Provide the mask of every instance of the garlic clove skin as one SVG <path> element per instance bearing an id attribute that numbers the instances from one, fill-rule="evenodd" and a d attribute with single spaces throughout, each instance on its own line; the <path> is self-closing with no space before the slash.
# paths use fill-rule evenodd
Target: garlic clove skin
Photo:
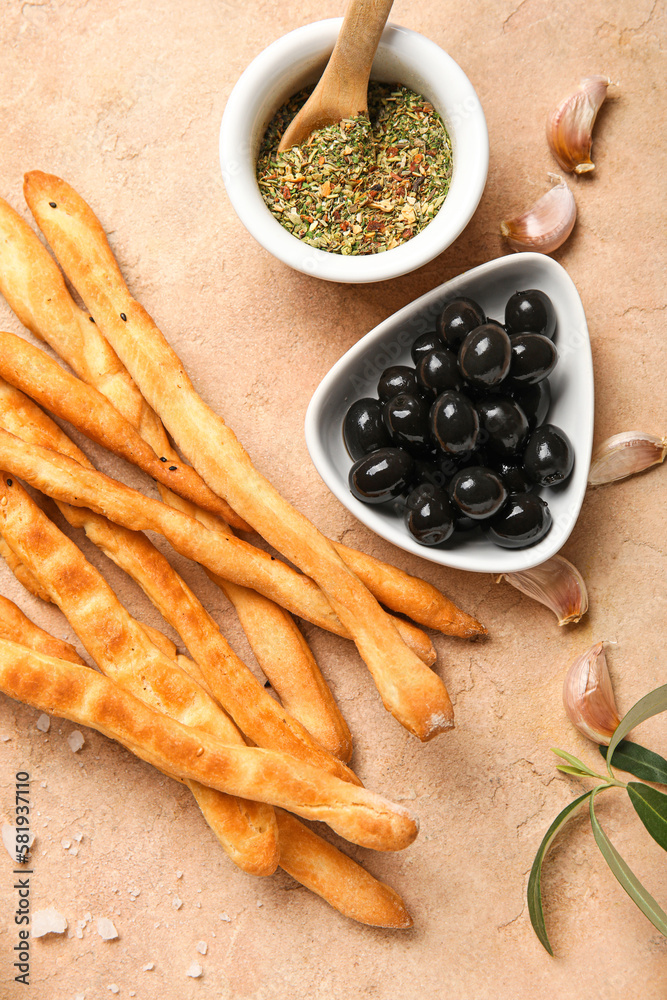
<path id="1" fill-rule="evenodd" d="M 590 157 L 592 144 L 592 131 L 597 114 L 607 95 L 607 90 L 612 80 L 603 76 L 591 76 L 583 79 L 575 92 L 564 98 L 549 116 L 547 120 L 547 137 L 550 148 L 556 160 L 563 170 L 582 174 L 594 170 L 594 165 Z"/>
<path id="2" fill-rule="evenodd" d="M 497 582 L 503 579 L 521 592 L 552 610 L 557 617 L 559 626 L 578 622 L 588 610 L 588 598 L 586 584 L 581 574 L 573 564 L 559 554 L 531 569 L 514 573 L 502 574 Z"/>
<path id="3" fill-rule="evenodd" d="M 609 745 L 612 736 L 620 721 L 604 651 L 604 642 L 598 642 L 573 662 L 565 678 L 563 690 L 563 703 L 569 719 L 582 734 L 595 743 Z"/>
<path id="4" fill-rule="evenodd" d="M 501 222 L 500 231 L 515 251 L 533 251 L 548 254 L 560 247 L 570 235 L 576 220 L 576 204 L 572 193 L 567 185 L 559 175 L 548 174 L 554 186 L 541 197 L 525 212 L 511 219 Z"/>
<path id="5" fill-rule="evenodd" d="M 642 432 L 624 432 L 608 438 L 597 448 L 592 457 L 588 480 L 588 486 L 597 486 L 620 480 L 644 471 L 652 466 L 663 462 L 667 453 L 667 437 L 661 438 L 655 435 Z"/>

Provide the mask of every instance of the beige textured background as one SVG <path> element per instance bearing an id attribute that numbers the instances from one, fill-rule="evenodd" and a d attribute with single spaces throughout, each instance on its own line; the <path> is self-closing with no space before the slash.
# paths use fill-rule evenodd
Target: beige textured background
<path id="1" fill-rule="evenodd" d="M 10 861 L 0 851 L 0 996 L 52 1000 L 104 998 L 115 983 L 119 998 L 257 1000 L 412 1000 L 445 996 L 454 1000 L 621 1000 L 663 1000 L 667 992 L 667 944 L 623 893 L 597 852 L 586 820 L 577 820 L 553 852 L 545 871 L 546 917 L 557 959 L 549 959 L 532 933 L 525 906 L 526 879 L 541 836 L 556 813 L 580 791 L 580 782 L 558 774 L 550 747 L 559 744 L 595 763 L 598 753 L 571 729 L 560 706 L 562 675 L 571 659 L 600 637 L 616 641 L 608 656 L 621 712 L 665 678 L 664 469 L 589 495 L 566 551 L 590 585 L 591 611 L 579 626 L 559 631 L 551 613 L 490 578 L 440 571 L 369 536 L 327 492 L 308 460 L 301 427 L 309 396 L 331 364 L 367 330 L 415 297 L 461 271 L 505 252 L 497 222 L 537 197 L 553 164 L 544 139 L 544 114 L 582 75 L 603 72 L 621 83 L 617 99 L 604 106 L 596 132 L 594 177 L 575 183 L 580 218 L 572 238 L 557 255 L 579 287 L 589 321 L 596 375 L 596 440 L 629 428 L 665 433 L 665 110 L 665 6 L 651 0 L 555 4 L 542 0 L 479 2 L 396 0 L 393 20 L 429 35 L 457 58 L 478 91 L 487 116 L 491 144 L 490 179 L 478 213 L 457 244 L 420 272 L 385 285 L 335 286 L 289 271 L 256 245 L 237 221 L 225 196 L 217 160 L 218 125 L 230 90 L 247 63 L 274 38 L 303 23 L 342 12 L 342 1 L 288 0 L 48 0 L 29 4 L 10 0 L 1 7 L 0 193 L 27 216 L 21 193 L 22 172 L 37 167 L 68 178 L 99 214 L 131 287 L 178 350 L 203 396 L 229 420 L 263 472 L 321 528 L 430 579 L 489 626 L 489 641 L 471 645 L 436 635 L 440 670 L 456 702 L 457 730 L 424 747 L 388 718 L 355 652 L 346 642 L 305 629 L 354 732 L 356 766 L 366 785 L 410 805 L 421 818 L 422 832 L 410 850 L 386 857 L 351 847 L 349 852 L 403 894 L 416 923 L 409 933 L 355 926 L 283 874 L 257 881 L 234 869 L 221 852 L 187 792 L 91 730 L 78 756 L 66 744 L 73 725 L 54 720 L 47 736 L 35 729 L 36 710 L 0 698 L 0 813 L 11 813 L 14 771 L 25 766 L 33 773 L 34 909 L 53 905 L 69 920 L 68 934 L 32 942 L 32 987 L 15 987 L 7 973 L 15 937 Z M 611 792 L 598 809 L 612 840 L 664 906 L 667 901 L 666 857 L 644 833 L 628 804 Z M 195 566 L 173 558 L 242 655 L 249 655 L 231 610 Z M 21 591 L 3 565 L 0 585 L 37 623 L 72 639 L 64 618 Z M 137 588 L 81 543 L 137 616 L 161 624 Z M 87 445 L 93 459 L 145 489 L 145 479 Z M 644 726 L 643 738 L 666 753 L 664 717 Z M 94 930 L 98 915 L 114 919 L 120 939 L 105 944 Z M 0 325 L 19 332 L 19 324 L 0 302 Z M 205 968 L 200 981 L 184 975 L 194 958 Z M 83 834 L 76 857 L 61 844 Z M 94 918 L 77 938 L 75 928 L 88 912 Z"/>

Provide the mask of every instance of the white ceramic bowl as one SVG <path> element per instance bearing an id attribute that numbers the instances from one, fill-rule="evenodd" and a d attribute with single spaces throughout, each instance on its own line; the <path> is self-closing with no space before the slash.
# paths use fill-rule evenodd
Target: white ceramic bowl
<path id="1" fill-rule="evenodd" d="M 398 547 L 441 565 L 479 572 L 515 572 L 540 564 L 558 552 L 568 538 L 576 522 L 586 490 L 593 435 L 594 394 L 592 360 L 585 314 L 577 290 L 564 269 L 549 257 L 531 252 L 498 258 L 469 271 L 436 288 L 394 314 L 361 339 L 326 375 L 313 396 L 306 415 L 305 430 L 308 449 L 320 476 L 335 495 L 361 522 Z M 375 397 L 378 377 L 391 364 L 412 364 L 409 347 L 417 336 L 434 328 L 435 320 L 445 301 L 457 295 L 466 295 L 478 301 L 489 317 L 504 321 L 504 304 L 513 292 L 537 287 L 550 295 L 557 314 L 556 344 L 560 358 L 550 378 L 552 401 L 547 420 L 561 427 L 568 435 L 575 450 L 575 469 L 565 485 L 540 492 L 548 501 L 554 522 L 549 532 L 539 543 L 525 549 L 503 549 L 482 537 L 462 541 L 456 548 L 432 548 L 418 544 L 406 530 L 401 516 L 388 505 L 372 506 L 360 502 L 349 492 L 348 475 L 352 462 L 343 443 L 342 428 L 344 417 L 352 401 L 367 396 Z"/>
<path id="2" fill-rule="evenodd" d="M 447 248 L 458 236 L 470 220 L 482 196 L 488 169 L 488 136 L 484 114 L 473 87 L 459 66 L 436 44 L 412 30 L 391 25 L 383 33 L 373 65 L 372 79 L 385 83 L 402 83 L 427 98 L 442 116 L 452 141 L 453 167 L 450 191 L 438 215 L 422 232 L 396 249 L 368 256 L 345 256 L 312 248 L 289 233 L 272 215 L 262 199 L 256 180 L 255 166 L 261 139 L 273 115 L 290 96 L 319 78 L 332 50 L 343 19 L 338 18 L 312 23 L 283 36 L 260 54 L 243 73 L 229 97 L 222 120 L 220 134 L 220 162 L 226 189 L 235 211 L 252 236 L 273 255 L 295 269 L 331 281 L 361 283 L 389 279 L 419 268 Z"/>

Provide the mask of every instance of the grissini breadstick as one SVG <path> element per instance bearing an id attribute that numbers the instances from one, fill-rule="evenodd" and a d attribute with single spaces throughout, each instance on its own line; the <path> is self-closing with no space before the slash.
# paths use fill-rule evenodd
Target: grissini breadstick
<path id="1" fill-rule="evenodd" d="M 4 597 L 0 597 L 0 638 L 22 643 L 31 649 L 85 666 L 85 661 L 81 658 L 72 645 L 64 640 L 58 639 L 39 627 L 28 618 L 15 603 Z"/>
<path id="2" fill-rule="evenodd" d="M 378 882 L 356 863 L 319 837 L 288 813 L 278 808 L 276 812 L 281 841 L 281 866 L 302 884 L 321 896 L 342 913 L 358 921 L 376 926 L 399 928 L 410 928 L 412 921 L 400 896 L 387 885 Z"/>
<path id="3" fill-rule="evenodd" d="M 208 511 L 234 522 L 237 527 L 248 528 L 246 524 L 234 516 L 229 505 L 216 496 L 203 482 L 191 467 L 181 461 L 174 462 L 156 454 L 135 429 L 109 402 L 102 394 L 76 377 L 64 371 L 57 362 L 22 338 L 8 332 L 0 331 L 0 376 L 59 417 L 66 420 L 97 443 L 137 466 L 154 479 Z"/>
<path id="4" fill-rule="evenodd" d="M 100 575 L 72 542 L 41 512 L 18 482 L 0 473 L 0 530 L 10 546 L 38 578 L 65 615 L 92 658 L 104 672 L 143 701 L 189 725 L 213 734 L 229 742 L 244 744 L 243 739 L 231 720 L 187 673 L 153 644 L 142 627 L 130 616 Z M 274 816 L 264 807 L 253 802 L 238 803 L 228 796 L 209 803 L 213 812 L 212 825 L 224 848 L 238 864 L 255 874 L 271 874 L 278 862 L 278 842 Z M 198 788 L 192 783 L 191 790 L 198 800 Z"/>
<path id="5" fill-rule="evenodd" d="M 352 740 L 350 732 L 300 630 L 286 611 L 254 591 L 239 587 L 217 577 L 213 577 L 236 609 L 239 619 L 260 667 L 278 694 L 284 707 L 307 728 L 320 743 L 343 760 L 349 762 L 352 752 Z M 303 669 L 303 659 L 313 663 L 310 669 Z"/>
<path id="6" fill-rule="evenodd" d="M 0 475 L 0 530 L 4 538 L 49 593 L 53 602 L 59 606 L 100 668 L 141 698 L 147 690 L 151 703 L 189 725 L 205 728 L 224 736 L 227 731 L 236 739 L 235 727 L 206 694 L 152 644 L 143 629 L 132 620 L 97 570 L 87 561 L 76 545 L 55 526 L 30 498 L 20 484 L 5 475 Z M 340 777 L 358 783 L 358 779 L 344 764 L 320 747 L 301 725 L 285 714 L 230 650 L 226 663 L 221 658 L 225 643 L 212 620 L 165 558 L 140 534 L 128 539 L 99 518 L 95 531 L 111 554 L 124 547 L 137 572 L 143 573 L 142 584 L 163 595 L 162 602 L 173 619 L 179 613 L 185 621 L 191 643 L 212 644 L 214 653 L 207 658 L 195 656 L 214 694 L 222 687 L 212 666 L 218 656 L 219 677 L 228 674 L 224 703 L 236 708 L 245 695 L 247 705 L 237 711 L 247 719 L 253 741 L 267 740 Z M 238 683 L 244 672 L 250 680 Z"/>
<path id="7" fill-rule="evenodd" d="M 0 639 L 0 691 L 50 714 L 96 729 L 128 746 L 136 755 L 185 780 L 198 782 L 225 793 L 278 806 L 305 818 L 322 821 L 351 842 L 380 851 L 401 850 L 414 841 L 418 831 L 417 821 L 405 808 L 363 788 L 341 780 L 286 754 L 252 747 L 227 745 L 218 737 L 184 725 L 151 708 L 105 676 L 93 670 L 42 654 Z"/>
<path id="8" fill-rule="evenodd" d="M 288 813 L 281 811 L 279 816 L 276 811 L 281 849 L 290 874 L 330 903 L 341 912 L 355 920 L 378 926 L 401 928 L 411 926 L 411 920 L 400 897 L 394 890 L 373 878 L 365 870 L 310 830 Z M 36 625 L 10 600 L 0 596 L 0 638 L 21 644 L 32 650 L 85 666 L 84 662 L 69 643 L 54 637 Z M 198 802 L 203 806 L 210 824 L 215 811 L 217 792 L 198 783 Z M 196 672 L 195 664 L 184 657 L 178 657 L 186 670 Z M 240 829 L 239 838 L 245 832 Z"/>
<path id="9" fill-rule="evenodd" d="M 90 315 L 79 307 L 71 297 L 59 269 L 31 228 L 4 200 L 0 198 L 0 290 L 23 324 L 37 336 L 47 342 L 84 381 L 98 389 L 139 432 L 156 454 L 181 461 L 171 445 L 160 420 L 145 400 L 109 343 L 99 332 Z M 485 633 L 485 629 L 432 588 L 425 592 L 426 583 L 387 564 L 334 542 L 340 554 L 354 556 L 354 570 L 380 602 L 394 610 L 447 634 L 465 637 Z M 195 517 L 194 511 L 185 505 L 176 505 Z M 426 600 L 425 621 L 419 615 Z M 167 491 L 158 485 L 164 499 Z"/>
<path id="10" fill-rule="evenodd" d="M 141 391 L 179 447 L 213 491 L 222 497 L 270 543 L 317 583 L 356 644 L 373 677 L 386 708 L 413 734 L 426 741 L 453 726 L 453 709 L 444 684 L 404 643 L 394 625 L 364 585 L 347 567 L 328 540 L 281 496 L 255 468 L 231 430 L 199 397 L 179 360 L 147 313 L 129 294 L 100 224 L 92 211 L 70 186 L 52 176 L 34 172 L 27 175 L 24 188 L 28 204 L 70 280 Z"/>
<path id="11" fill-rule="evenodd" d="M 16 555 L 2 538 L 0 538 L 0 555 L 22 585 L 32 594 L 48 603 L 51 601 L 45 590 L 41 587 L 36 579 L 21 562 Z"/>
<path id="12" fill-rule="evenodd" d="M 314 582 L 263 551 L 224 531 L 210 531 L 201 522 L 178 510 L 146 496 L 93 469 L 84 468 L 76 461 L 35 444 L 24 442 L 4 429 L 0 429 L 0 467 L 8 468 L 36 488 L 57 500 L 77 506 L 85 506 L 132 530 L 156 530 L 165 536 L 176 550 L 227 580 L 258 590 L 295 613 L 337 634 L 348 636 L 327 600 Z M 421 648 L 423 633 L 414 626 L 396 620 L 398 629 Z M 0 409 L 0 428 L 12 418 L 12 414 Z"/>

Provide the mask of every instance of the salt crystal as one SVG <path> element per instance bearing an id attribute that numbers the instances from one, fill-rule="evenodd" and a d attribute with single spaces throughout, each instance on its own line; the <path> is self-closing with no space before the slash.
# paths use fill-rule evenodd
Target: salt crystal
<path id="1" fill-rule="evenodd" d="M 193 978 L 198 978 L 203 974 L 203 969 L 201 965 L 195 961 L 193 961 L 186 973 L 187 976 Z"/>
<path id="2" fill-rule="evenodd" d="M 263 902 L 258 900 L 256 904 L 258 908 L 259 908 L 263 906 Z"/>
<path id="3" fill-rule="evenodd" d="M 115 984 L 112 984 L 108 985 L 108 990 L 113 993 L 116 994 L 120 992 L 120 988 Z"/>
<path id="4" fill-rule="evenodd" d="M 4 734 L 0 736 L 0 741 L 5 742 L 10 741 L 12 737 L 9 735 L 4 735 Z"/>
<path id="5" fill-rule="evenodd" d="M 149 962 L 142 967 L 142 971 L 152 971 L 155 967 L 154 963 L 153 962 Z"/>
<path id="6" fill-rule="evenodd" d="M 78 846 L 74 845 L 73 845 L 70 849 L 68 853 L 73 856 L 78 856 L 79 850 Z"/>
<path id="7" fill-rule="evenodd" d="M 111 920 L 107 918 L 102 917 L 97 919 L 97 931 L 100 937 L 101 937 L 105 940 L 113 940 L 118 938 L 118 934 L 116 930 L 115 926 Z"/>
<path id="8" fill-rule="evenodd" d="M 45 733 L 49 730 L 51 722 L 50 718 L 47 714 L 43 713 L 39 717 L 36 722 L 36 728 L 40 731 Z"/>
<path id="9" fill-rule="evenodd" d="M 207 951 L 207 943 L 204 941 L 199 941 L 196 946 L 198 952 L 202 955 L 206 955 Z"/>
<path id="10" fill-rule="evenodd" d="M 201 902 L 197 901 L 196 900 L 195 904 L 194 904 L 196 908 L 201 908 Z"/>
<path id="11" fill-rule="evenodd" d="M 71 845 L 71 841 L 68 840 L 64 838 L 61 841 L 61 845 L 65 850 L 69 849 Z"/>
<path id="12" fill-rule="evenodd" d="M 176 878 L 178 879 L 182 878 L 183 874 L 183 872 L 181 871 L 177 871 L 176 874 Z"/>
<path id="13" fill-rule="evenodd" d="M 83 746 L 85 742 L 84 738 L 81 732 L 77 730 L 73 730 L 66 739 L 70 748 L 74 753 L 78 752 Z"/>
<path id="14" fill-rule="evenodd" d="M 40 784 L 40 785 L 42 788 L 46 788 L 47 787 L 47 783 L 46 781 L 42 781 Z"/>
<path id="15" fill-rule="evenodd" d="M 224 913 L 220 914 L 220 920 L 224 922 L 231 922 L 231 918 L 229 917 L 227 913 Z"/>
<path id="16" fill-rule="evenodd" d="M 1 835 L 3 844 L 13 862 L 18 863 L 18 858 L 26 853 L 25 848 L 25 843 L 17 844 L 16 839 L 17 829 L 10 824 L 5 822 L 2 826 L 2 830 Z M 29 833 L 27 846 L 28 852 L 35 840 L 34 834 Z"/>
<path id="17" fill-rule="evenodd" d="M 172 905 L 174 909 L 178 910 L 181 908 L 183 904 L 179 897 L 175 897 L 172 901 Z"/>
<path id="18" fill-rule="evenodd" d="M 80 993 L 75 995 L 74 1000 L 85 1000 L 85 995 Z"/>
<path id="19" fill-rule="evenodd" d="M 79 844 L 82 841 L 84 834 L 80 832 L 74 836 L 74 838 Z"/>
<path id="20" fill-rule="evenodd" d="M 52 907 L 48 909 L 37 911 L 32 915 L 32 923 L 31 934 L 33 938 L 38 938 L 50 933 L 61 934 L 67 929 L 67 920 Z"/>
<path id="21" fill-rule="evenodd" d="M 92 920 L 92 916 L 89 910 L 84 916 L 84 918 L 87 922 L 91 922 Z"/>

